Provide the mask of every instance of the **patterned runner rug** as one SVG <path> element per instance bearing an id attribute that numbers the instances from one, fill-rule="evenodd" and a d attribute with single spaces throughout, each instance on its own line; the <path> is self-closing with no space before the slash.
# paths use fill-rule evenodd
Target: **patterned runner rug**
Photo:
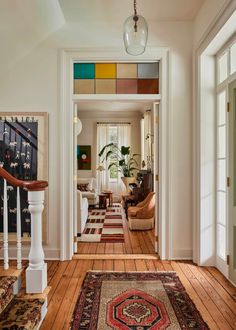
<path id="1" fill-rule="evenodd" d="M 131 330 L 148 330 L 167 329 L 171 330 L 188 329 L 193 329 L 204 330 L 209 329 L 187 293 L 175 272 L 143 272 L 145 273 L 133 272 L 126 273 L 118 272 L 88 272 L 83 283 L 80 295 L 76 305 L 71 323 L 71 329 L 107 330 L 112 329 Z"/>
<path id="2" fill-rule="evenodd" d="M 80 241 L 85 242 L 104 242 L 102 243 L 109 242 L 113 243 L 120 242 L 124 242 L 123 216 L 122 205 L 113 203 L 113 206 L 109 207 L 105 210 L 99 209 L 93 209 L 89 211 L 89 215 L 83 233 L 82 233 Z"/>

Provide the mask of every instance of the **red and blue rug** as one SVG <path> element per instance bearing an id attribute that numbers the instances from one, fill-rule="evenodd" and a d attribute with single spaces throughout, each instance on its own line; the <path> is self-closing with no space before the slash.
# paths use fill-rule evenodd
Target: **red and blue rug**
<path id="1" fill-rule="evenodd" d="M 81 236 L 80 241 L 85 242 L 90 242 L 117 243 L 124 242 L 123 216 L 123 212 L 121 204 L 114 204 L 105 210 L 101 209 L 93 209 L 89 210 L 89 215 L 86 223 L 85 228 Z"/>
<path id="2" fill-rule="evenodd" d="M 78 329 L 83 330 L 117 330 L 145 330 L 170 329 L 168 330 L 191 329 L 205 330 L 209 329 L 187 293 L 175 272 L 146 272 L 142 273 L 138 272 L 131 272 L 127 273 L 119 272 L 88 272 L 84 280 L 79 298 L 75 308 L 71 325 L 72 330 Z"/>

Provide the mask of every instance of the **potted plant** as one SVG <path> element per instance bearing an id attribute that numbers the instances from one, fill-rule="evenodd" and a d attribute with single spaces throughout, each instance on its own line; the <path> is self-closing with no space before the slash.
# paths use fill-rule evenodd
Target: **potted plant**
<path id="1" fill-rule="evenodd" d="M 111 163 L 109 164 L 108 169 L 109 171 L 112 167 L 116 167 L 117 171 L 121 172 L 122 176 L 121 178 L 126 187 L 128 193 L 129 189 L 129 183 L 133 183 L 137 180 L 136 179 L 134 175 L 134 170 L 140 170 L 135 166 L 138 166 L 138 163 L 136 159 L 139 155 L 140 154 L 131 154 L 130 150 L 130 146 L 126 147 L 127 146 L 121 146 L 121 148 L 119 148 L 113 143 L 109 143 L 103 147 L 99 153 L 99 157 L 102 157 L 104 154 L 104 157 L 102 161 L 110 159 Z"/>

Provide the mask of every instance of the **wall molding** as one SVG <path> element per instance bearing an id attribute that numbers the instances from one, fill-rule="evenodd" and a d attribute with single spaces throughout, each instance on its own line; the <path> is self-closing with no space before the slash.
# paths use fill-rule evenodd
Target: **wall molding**
<path id="1" fill-rule="evenodd" d="M 164 47 L 149 47 L 144 55 L 133 57 L 125 53 L 119 49 L 98 49 L 94 48 L 72 49 L 62 49 L 59 54 L 60 58 L 60 87 L 59 91 L 60 99 L 60 163 L 60 176 L 61 180 L 60 199 L 61 203 L 60 208 L 61 219 L 60 230 L 60 259 L 63 260 L 71 259 L 73 255 L 73 216 L 74 218 L 73 204 L 74 180 L 75 176 L 73 166 L 73 126 L 73 101 L 90 99 L 86 95 L 78 96 L 73 96 L 73 84 L 72 73 L 74 61 L 104 61 L 108 62 L 121 61 L 127 62 L 150 61 L 160 60 L 161 79 L 160 80 L 160 90 L 162 97 L 160 105 L 161 116 L 160 117 L 160 130 L 161 134 L 160 145 L 160 149 L 162 153 L 160 168 L 160 198 L 161 200 L 159 228 L 160 235 L 159 246 L 159 253 L 162 259 L 169 259 L 171 254 L 170 247 L 170 232 L 171 224 L 169 224 L 170 204 L 170 194 L 171 180 L 169 176 L 170 172 L 170 165 L 169 161 L 170 155 L 170 151 L 169 123 L 170 119 L 169 114 L 169 78 L 170 74 L 169 69 L 169 49 Z M 108 95 L 102 96 L 98 95 L 97 100 L 115 100 L 119 98 L 123 100 L 147 100 L 152 98 L 145 96 L 117 96 Z M 96 100 L 96 95 L 92 95 L 91 99 Z M 160 99 L 155 96 L 152 101 Z"/>
<path id="2" fill-rule="evenodd" d="M 171 260 L 192 260 L 193 256 L 193 250 L 191 249 L 175 249 L 174 251 L 173 249 L 172 256 Z"/>
<path id="3" fill-rule="evenodd" d="M 60 249 L 50 248 L 45 247 L 47 246 L 43 246 L 43 248 L 45 256 L 44 260 L 60 260 Z M 16 247 L 10 246 L 9 247 L 9 259 L 14 260 L 16 260 L 16 256 L 17 252 Z M 30 245 L 27 247 L 23 247 L 22 250 L 22 259 L 24 260 L 28 260 L 30 249 Z M 1 259 L 3 259 L 2 253 L 1 251 L 0 258 Z"/>

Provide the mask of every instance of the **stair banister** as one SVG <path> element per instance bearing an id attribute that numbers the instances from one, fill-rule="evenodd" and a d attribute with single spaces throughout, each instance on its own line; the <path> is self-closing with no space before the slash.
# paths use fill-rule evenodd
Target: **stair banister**
<path id="1" fill-rule="evenodd" d="M 42 214 L 44 207 L 44 192 L 48 185 L 48 181 L 25 181 L 17 179 L 0 166 L 0 175 L 4 180 L 4 221 L 5 225 L 3 246 L 4 252 L 4 268 L 7 269 L 9 264 L 8 255 L 8 234 L 6 230 L 8 226 L 7 217 L 7 182 L 11 185 L 17 188 L 17 220 L 18 226 L 20 221 L 19 188 L 25 188 L 28 192 L 29 211 L 31 215 L 31 244 L 29 256 L 29 265 L 26 271 L 26 293 L 42 293 L 47 285 L 47 266 L 44 260 L 44 254 L 42 244 Z M 17 236 L 17 262 L 18 268 L 21 267 L 21 250 L 21 243 L 18 227 Z"/>

